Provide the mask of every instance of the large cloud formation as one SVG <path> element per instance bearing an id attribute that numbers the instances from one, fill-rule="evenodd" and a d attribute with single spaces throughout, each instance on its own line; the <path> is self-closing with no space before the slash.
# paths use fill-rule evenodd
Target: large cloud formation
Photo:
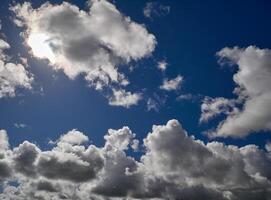
<path id="1" fill-rule="evenodd" d="M 110 129 L 105 136 L 105 143 L 103 147 L 98 147 L 88 144 L 88 137 L 77 130 L 72 130 L 62 136 L 55 142 L 55 146 L 50 150 L 43 151 L 34 144 L 27 141 L 12 149 L 9 146 L 7 133 L 3 130 L 0 131 L 0 179 L 3 189 L 0 198 L 8 200 L 30 199 L 76 199 L 80 200 L 93 199 L 179 199 L 187 200 L 200 199 L 229 200 L 254 200 L 258 199 L 267 200 L 271 198 L 271 156 L 270 147 L 263 150 L 254 145 L 248 145 L 240 148 L 231 145 L 227 146 L 218 142 L 205 143 L 188 135 L 177 120 L 171 120 L 165 125 L 155 125 L 143 142 L 145 151 L 139 160 L 127 155 L 127 151 L 131 150 L 135 140 L 135 134 L 127 127 L 117 130 Z"/>
<path id="2" fill-rule="evenodd" d="M 22 4 L 16 5 L 10 8 L 15 14 L 14 20 L 16 24 L 25 28 L 24 35 L 26 43 L 30 48 L 33 55 L 38 58 L 49 60 L 49 64 L 56 70 L 62 70 L 69 78 L 73 79 L 82 73 L 89 85 L 94 86 L 97 90 L 101 90 L 106 86 L 126 86 L 129 82 L 123 73 L 119 71 L 121 65 L 126 64 L 133 60 L 135 61 L 150 55 L 155 48 L 156 42 L 154 35 L 150 34 L 144 26 L 134 22 L 129 18 L 120 13 L 114 5 L 105 0 L 90 0 L 88 3 L 88 11 L 81 10 L 76 6 L 66 2 L 59 5 L 54 5 L 47 3 L 36 9 L 32 8 L 31 4 L 26 2 Z"/>
<path id="3" fill-rule="evenodd" d="M 217 137 L 244 137 L 253 132 L 266 131 L 271 131 L 271 49 L 260 49 L 254 46 L 250 46 L 243 49 L 238 47 L 230 48 L 224 48 L 216 54 L 220 57 L 220 63 L 223 64 L 237 65 L 238 69 L 236 73 L 234 74 L 233 79 L 236 84 L 236 87 L 233 92 L 237 95 L 237 99 L 226 99 L 221 97 L 213 99 L 208 98 L 203 101 L 202 108 L 202 112 L 201 121 L 205 121 L 217 115 L 222 113 L 226 115 L 226 119 L 219 124 L 216 130 L 209 133 L 210 136 Z"/>
<path id="4" fill-rule="evenodd" d="M 31 89 L 32 87 L 31 85 L 33 81 L 33 75 L 29 72 L 27 70 L 23 65 L 19 63 L 15 63 L 10 61 L 10 57 L 4 52 L 10 48 L 10 45 L 4 40 L 0 38 L 0 98 L 7 97 L 12 97 L 16 96 L 16 90 L 19 88 L 27 89 Z M 1 23 L 0 25 L 0 31 L 1 29 Z"/>

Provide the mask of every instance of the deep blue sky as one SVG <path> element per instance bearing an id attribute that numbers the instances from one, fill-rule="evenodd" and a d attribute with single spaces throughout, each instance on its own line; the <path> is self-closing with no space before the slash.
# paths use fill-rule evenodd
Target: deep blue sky
<path id="1" fill-rule="evenodd" d="M 116 0 L 116 5 L 119 10 L 134 21 L 141 24 L 145 24 L 149 32 L 155 35 L 158 44 L 152 56 L 132 64 L 137 66 L 132 73 L 128 74 L 131 84 L 128 88 L 131 91 L 137 91 L 145 88 L 147 97 L 156 94 L 162 97 L 167 97 L 167 101 L 158 112 L 146 110 L 146 101 L 140 101 L 139 105 L 127 108 L 109 106 L 107 100 L 102 94 L 87 86 L 82 77 L 70 81 L 62 72 L 56 72 L 47 66 L 46 61 L 37 60 L 29 55 L 19 36 L 20 29 L 14 25 L 11 19 L 12 13 L 7 9 L 11 1 L 5 0 L 0 3 L 0 17 L 2 24 L 2 32 L 7 36 L 7 40 L 12 47 L 8 52 L 13 55 L 20 54 L 29 58 L 30 71 L 35 75 L 34 92 L 25 91 L 15 98 L 0 98 L 0 128 L 8 130 L 11 146 L 19 144 L 24 140 L 34 141 L 40 146 L 45 148 L 49 138 L 54 139 L 71 129 L 76 128 L 88 135 L 95 144 L 102 145 L 104 135 L 109 128 L 118 129 L 125 125 L 129 126 L 139 139 L 144 138 L 154 124 L 164 124 L 170 119 L 178 119 L 189 133 L 207 141 L 206 137 L 201 133 L 216 124 L 199 125 L 200 109 L 200 100 L 192 101 L 176 101 L 177 95 L 189 93 L 197 95 L 216 97 L 221 96 L 229 98 L 234 97 L 232 93 L 234 86 L 232 79 L 235 68 L 221 68 L 217 63 L 216 52 L 227 46 L 231 47 L 235 46 L 246 47 L 254 44 L 260 48 L 271 48 L 271 28 L 270 24 L 271 14 L 271 2 L 267 0 L 249 0 L 245 1 L 225 0 L 218 1 L 214 0 L 200 1 L 183 0 L 177 1 L 160 1 L 161 4 L 170 6 L 170 12 L 167 16 L 157 17 L 152 20 L 145 18 L 142 11 L 147 1 L 128 0 Z M 180 74 L 184 77 L 184 83 L 181 90 L 177 92 L 164 92 L 159 89 L 163 75 L 156 67 L 156 61 L 165 59 L 170 65 L 165 73 L 168 78 L 173 78 Z M 253 134 L 244 139 L 231 139 L 221 140 L 227 143 L 241 145 L 252 143 L 263 146 L 270 137 L 270 133 L 262 133 L 260 134 Z M 85 1 L 68 1 L 82 8 L 86 10 Z M 15 128 L 13 123 L 24 123 L 28 127 L 21 129 Z M 46 1 L 32 1 L 34 7 L 39 6 Z M 40 86 L 44 91 L 42 96 L 39 91 Z"/>

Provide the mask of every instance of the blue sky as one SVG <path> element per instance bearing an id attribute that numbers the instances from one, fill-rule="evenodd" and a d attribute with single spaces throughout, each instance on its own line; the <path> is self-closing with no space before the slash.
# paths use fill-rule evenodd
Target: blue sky
<path id="1" fill-rule="evenodd" d="M 260 123 L 248 129 L 239 127 L 238 121 L 236 127 L 225 126 L 225 130 L 220 129 L 218 124 L 223 123 L 232 116 L 241 116 L 230 111 L 237 109 L 246 117 L 250 117 L 249 112 L 255 112 L 250 110 L 246 114 L 243 110 L 249 100 L 261 95 L 269 95 L 270 64 L 271 32 L 270 24 L 271 14 L 271 2 L 266 0 L 231 1 L 190 1 L 186 0 L 174 1 L 161 1 L 151 2 L 142 0 L 138 1 L 117 0 L 112 3 L 122 16 L 127 16 L 145 30 L 140 39 L 142 50 L 131 52 L 130 60 L 126 62 L 127 55 L 117 56 L 123 46 L 117 47 L 118 52 L 111 50 L 114 54 L 112 59 L 121 60 L 112 62 L 130 83 L 126 86 L 118 82 L 106 84 L 102 89 L 95 89 L 97 83 L 90 82 L 100 78 L 101 74 L 90 81 L 86 80 L 85 72 L 77 74 L 73 79 L 70 72 L 63 72 L 65 62 L 58 70 L 54 69 L 55 64 L 47 58 L 40 58 L 32 52 L 34 44 L 26 43 L 29 36 L 35 34 L 34 29 L 43 35 L 42 28 L 36 28 L 34 22 L 27 21 L 26 17 L 19 16 L 22 8 L 11 11 L 17 5 L 23 5 L 23 1 L 11 1 L 5 0 L 0 4 L 1 38 L 9 44 L 10 48 L 0 52 L 8 56 L 4 62 L 22 63 L 26 70 L 33 78 L 30 89 L 14 85 L 16 91 L 14 95 L 0 95 L 0 129 L 6 130 L 11 148 L 17 146 L 26 140 L 33 143 L 42 149 L 51 149 L 53 144 L 47 144 L 50 140 L 55 141 L 62 135 L 75 128 L 88 136 L 91 142 L 98 147 L 104 146 L 104 137 L 108 129 L 119 129 L 127 125 L 143 146 L 143 140 L 152 130 L 152 125 L 163 125 L 172 119 L 178 120 L 187 133 L 206 143 L 216 141 L 240 147 L 253 143 L 266 152 L 265 146 L 271 138 L 268 116 L 271 108 L 266 107 L 266 115 L 262 116 L 260 112 L 264 105 L 270 105 L 270 95 L 262 104 L 258 104 L 251 108 L 259 111 L 252 120 Z M 255 80 L 250 77 L 241 78 L 234 82 L 233 76 L 249 65 L 253 53 L 257 54 L 258 50 L 267 55 L 266 60 L 259 67 L 264 66 L 263 73 L 259 72 L 260 76 L 265 73 L 263 84 L 259 86 L 249 85 Z M 222 97 L 227 103 L 223 104 L 214 115 L 203 123 L 199 122 L 202 112 L 202 106 L 208 97 L 218 102 L 218 97 Z M 141 98 L 128 106 L 110 105 L 113 95 L 113 90 L 121 90 L 133 94 L 138 94 Z M 250 91 L 258 88 L 261 93 L 243 97 L 241 93 L 233 94 L 234 89 L 242 87 L 243 82 L 246 90 Z M 173 89 L 162 89 L 163 81 L 173 80 L 178 76 L 183 78 Z M 69 4 L 77 7 L 87 13 L 89 8 L 86 1 L 75 1 L 69 0 Z M 32 14 L 36 11 L 43 15 L 42 11 L 36 10 L 46 2 L 36 0 L 32 3 Z M 166 70 L 161 70 L 157 66 L 160 61 L 167 62 Z M 104 37 L 110 36 L 112 30 L 105 27 Z M 61 1 L 49 1 L 52 6 L 63 5 Z M 216 137 L 207 137 L 206 131 L 213 130 Z M 147 7 L 150 2 L 150 17 L 143 12 Z M 154 102 L 155 109 L 148 109 L 148 101 Z M 220 63 L 219 58 L 230 60 L 230 64 Z M 16 25 L 15 17 L 23 24 L 22 28 Z M 147 44 L 155 46 L 153 50 L 146 50 Z M 143 152 L 136 152 L 136 159 L 140 159 Z M 154 41 L 147 40 L 150 35 L 154 36 Z M 133 41 L 128 39 L 126 43 L 134 45 Z M 21 58 L 27 58 L 27 64 L 22 62 Z M 77 68 L 76 64 L 71 62 L 72 69 Z M 239 48 L 233 56 L 235 45 Z M 256 62 L 261 63 L 261 57 L 257 57 Z M 129 148 L 128 153 L 133 155 L 133 151 Z M 180 96 L 188 97 L 180 100 Z M 125 43 L 126 38 L 120 38 Z M 235 120 L 228 123 L 235 124 Z M 226 130 L 233 130 L 230 134 Z M 81 31 L 76 34 L 80 37 Z M 132 35 L 141 32 L 135 31 Z M 20 33 L 26 34 L 23 38 Z M 77 38 L 68 38 L 69 41 Z M 74 31 L 70 26 L 69 31 Z M 224 48 L 229 47 L 229 52 Z M 221 51 L 220 56 L 216 53 Z M 139 59 L 135 58 L 140 54 Z M 48 29 L 49 34 L 52 29 Z M 236 55 L 241 59 L 236 59 Z M 248 62 L 243 61 L 248 58 Z M 213 105 L 208 104 L 209 108 Z"/>
<path id="2" fill-rule="evenodd" d="M 142 10 L 147 2 L 141 1 L 116 1 L 116 5 L 125 15 L 129 16 L 135 21 L 146 26 L 149 31 L 154 34 L 157 39 L 158 44 L 151 57 L 129 64 L 136 67 L 133 72 L 128 75 L 131 80 L 130 90 L 146 89 L 146 96 L 152 97 L 155 93 L 161 97 L 167 99 L 158 112 L 146 110 L 146 101 L 142 101 L 137 105 L 129 109 L 109 106 L 105 98 L 98 92 L 91 88 L 86 87 L 86 82 L 79 77 L 71 81 L 60 71 L 56 72 L 48 67 L 46 61 L 31 58 L 22 44 L 23 40 L 19 35 L 19 30 L 10 19 L 12 14 L 7 8 L 11 2 L 5 1 L 1 6 L 1 13 L 2 29 L 12 47 L 9 51 L 15 54 L 19 53 L 29 58 L 30 71 L 36 76 L 34 92 L 21 92 L 18 97 L 1 99 L 0 103 L 2 116 L 0 122 L 1 128 L 9 130 L 12 143 L 17 144 L 26 139 L 34 141 L 41 145 L 47 144 L 47 138 L 54 138 L 72 128 L 76 128 L 90 135 L 94 142 L 102 145 L 104 133 L 110 128 L 118 128 L 128 124 L 138 136 L 143 138 L 153 124 L 161 124 L 171 119 L 179 119 L 185 128 L 199 137 L 205 139 L 201 134 L 209 126 L 198 124 L 200 113 L 200 99 L 194 102 L 188 101 L 176 101 L 177 95 L 190 93 L 194 95 L 200 95 L 213 97 L 220 96 L 231 98 L 234 85 L 232 78 L 235 68 L 219 67 L 215 53 L 225 46 L 231 47 L 236 46 L 245 47 L 251 45 L 256 45 L 262 48 L 270 48 L 270 29 L 268 25 L 270 3 L 266 1 L 247 1 L 245 5 L 241 2 L 221 1 L 209 1 L 205 3 L 198 1 L 165 1 L 160 3 L 170 6 L 171 12 L 165 16 L 154 16 L 153 20 L 144 17 Z M 163 76 L 173 78 L 180 73 L 184 78 L 184 82 L 180 90 L 167 93 L 159 90 L 159 85 Z M 255 143 L 259 145 L 264 145 L 269 135 L 263 133 L 246 139 L 230 141 L 236 144 Z M 165 60 L 169 63 L 168 71 L 161 73 L 156 67 L 156 61 Z M 21 129 L 14 128 L 14 123 L 26 123 L 27 128 Z M 85 9 L 85 1 L 69 1 Z M 34 1 L 33 5 L 40 6 L 43 1 Z M 38 90 L 43 87 L 43 96 Z"/>

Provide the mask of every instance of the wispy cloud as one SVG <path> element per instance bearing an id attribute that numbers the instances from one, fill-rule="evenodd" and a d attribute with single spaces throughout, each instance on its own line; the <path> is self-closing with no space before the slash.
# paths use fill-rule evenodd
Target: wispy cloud
<path id="1" fill-rule="evenodd" d="M 170 6 L 163 5 L 157 2 L 147 2 L 143 10 L 143 13 L 145 17 L 152 19 L 155 17 L 159 17 L 164 16 L 170 13 Z"/>

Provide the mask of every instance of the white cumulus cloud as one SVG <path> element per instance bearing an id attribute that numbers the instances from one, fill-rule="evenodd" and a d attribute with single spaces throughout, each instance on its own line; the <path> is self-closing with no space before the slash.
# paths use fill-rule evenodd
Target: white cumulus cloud
<path id="1" fill-rule="evenodd" d="M 202 108 L 203 112 L 202 119 L 206 118 L 207 114 L 216 115 L 220 113 L 226 114 L 226 119 L 220 123 L 215 131 L 208 132 L 211 137 L 244 137 L 252 133 L 263 131 L 271 131 L 271 49 L 260 49 L 254 46 L 250 46 L 246 48 L 241 48 L 237 47 L 231 48 L 226 47 L 217 53 L 220 58 L 219 62 L 222 64 L 236 65 L 238 68 L 237 72 L 234 74 L 233 79 L 236 84 L 234 91 L 234 94 L 238 97 L 234 99 L 217 98 L 212 104 L 204 102 Z M 205 111 L 209 109 L 209 113 Z"/>
<path id="2" fill-rule="evenodd" d="M 59 5 L 47 3 L 38 8 L 34 8 L 27 2 L 13 6 L 11 9 L 15 14 L 14 22 L 18 25 L 23 27 L 25 41 L 30 48 L 32 53 L 35 57 L 48 60 L 50 65 L 56 70 L 62 70 L 69 78 L 73 79 L 82 73 L 89 85 L 93 85 L 96 89 L 100 89 L 111 84 L 127 85 L 128 81 L 124 75 L 119 71 L 119 64 L 127 64 L 132 60 L 138 60 L 150 55 L 155 48 L 156 42 L 154 35 L 150 34 L 144 26 L 133 21 L 119 12 L 115 6 L 106 0 L 90 0 L 88 3 L 88 11 L 81 10 L 75 5 L 65 2 Z"/>
<path id="3" fill-rule="evenodd" d="M 16 91 L 18 88 L 27 89 L 29 90 L 32 89 L 33 75 L 29 72 L 27 70 L 22 64 L 16 63 L 9 61 L 9 57 L 5 52 L 6 50 L 10 48 L 10 46 L 7 42 L 0 38 L 0 98 L 7 97 L 15 97 L 16 95 Z M 0 29 L 1 31 L 1 26 Z"/>

